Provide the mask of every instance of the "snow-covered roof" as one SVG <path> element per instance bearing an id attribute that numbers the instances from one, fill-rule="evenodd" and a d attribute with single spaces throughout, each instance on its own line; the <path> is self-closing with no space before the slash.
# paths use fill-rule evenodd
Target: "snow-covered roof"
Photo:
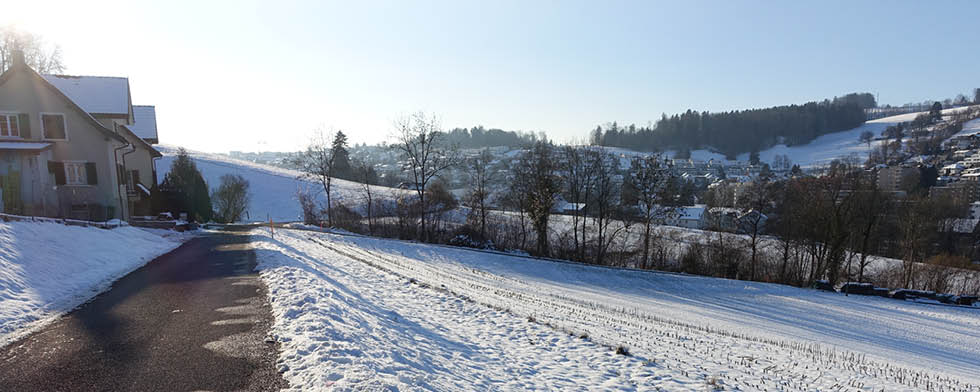
<path id="1" fill-rule="evenodd" d="M 129 127 L 135 135 L 143 139 L 152 139 L 155 143 L 158 138 L 157 131 L 157 126 L 155 112 L 155 107 L 150 105 L 133 105 L 134 120 L 134 124 L 130 125 Z"/>
<path id="2" fill-rule="evenodd" d="M 128 115 L 130 103 L 129 86 L 128 78 L 121 77 L 51 75 L 42 75 L 45 79 L 73 101 L 86 112 L 94 114 L 105 114 Z"/>
<path id="3" fill-rule="evenodd" d="M 680 207 L 678 210 L 679 215 L 678 219 L 693 220 L 700 220 L 702 217 L 707 206 L 702 204 L 700 205 L 688 206 Z"/>
<path id="4" fill-rule="evenodd" d="M 136 186 L 148 196 L 152 195 L 151 194 L 150 190 L 146 188 L 143 184 L 139 183 L 136 183 Z"/>
<path id="5" fill-rule="evenodd" d="M 555 204 L 555 209 L 562 211 L 581 211 L 586 207 L 586 203 L 576 203 L 568 202 L 564 200 L 558 200 Z"/>
<path id="6" fill-rule="evenodd" d="M 966 234 L 974 232 L 975 229 L 978 223 L 980 223 L 980 219 L 953 219 L 952 224 L 952 228 L 955 233 Z"/>
<path id="7" fill-rule="evenodd" d="M 0 150 L 15 150 L 26 151 L 43 150 L 49 148 L 51 145 L 51 143 L 25 142 L 0 142 Z"/>

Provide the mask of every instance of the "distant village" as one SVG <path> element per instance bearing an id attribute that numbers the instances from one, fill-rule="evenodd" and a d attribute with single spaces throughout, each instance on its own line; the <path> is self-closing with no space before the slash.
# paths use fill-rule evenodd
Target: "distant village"
<path id="1" fill-rule="evenodd" d="M 980 116 L 980 107 L 965 107 L 956 115 L 948 115 L 918 132 L 900 136 L 910 150 L 914 140 L 930 137 L 936 129 L 956 130 L 956 134 L 942 141 L 931 155 L 914 155 L 909 151 L 896 151 L 888 162 L 873 164 L 880 150 L 894 149 L 893 126 L 878 135 L 872 135 L 870 142 L 877 144 L 868 156 L 843 156 L 826 164 L 801 167 L 787 155 L 775 155 L 771 162 L 751 162 L 744 160 L 706 159 L 679 159 L 665 158 L 664 162 L 691 194 L 681 199 L 691 202 L 677 207 L 675 212 L 663 223 L 680 227 L 744 233 L 748 230 L 745 221 L 766 221 L 767 214 L 748 208 L 739 208 L 738 195 L 761 178 L 768 181 L 801 177 L 819 177 L 824 175 L 836 164 L 845 164 L 858 169 L 881 191 L 901 199 L 910 189 L 925 184 L 931 198 L 951 197 L 972 203 L 967 214 L 961 217 L 955 226 L 957 231 L 972 233 L 980 222 L 980 123 L 974 120 Z M 411 185 L 403 172 L 405 165 L 399 152 L 384 146 L 360 144 L 351 147 L 351 157 L 372 167 L 378 173 L 379 185 L 409 189 Z M 491 177 L 496 189 L 505 189 L 512 165 L 519 159 L 525 148 L 505 146 L 460 149 L 462 161 L 475 159 L 486 149 L 494 158 L 491 165 L 496 175 Z M 299 152 L 253 152 L 231 151 L 229 157 L 257 163 L 295 169 Z M 464 195 L 469 181 L 465 166 L 449 169 L 439 177 L 461 200 Z M 629 170 L 631 157 L 650 154 L 615 148 L 606 148 L 620 160 L 619 172 L 613 178 L 622 187 L 624 176 Z M 553 211 L 557 214 L 574 214 L 587 209 L 587 203 L 570 202 L 563 196 L 556 200 Z M 918 105 L 911 108 L 874 109 L 868 115 L 872 118 L 909 113 L 911 109 L 928 110 L 928 106 Z M 711 200 L 710 192 L 722 188 L 729 194 L 727 201 Z M 908 124 L 899 123 L 898 128 L 910 128 Z"/>

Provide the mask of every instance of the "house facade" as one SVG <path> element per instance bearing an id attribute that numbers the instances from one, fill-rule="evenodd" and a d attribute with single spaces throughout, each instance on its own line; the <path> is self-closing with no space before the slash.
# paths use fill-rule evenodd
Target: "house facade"
<path id="1" fill-rule="evenodd" d="M 24 63 L 22 55 L 15 54 L 11 67 L 0 76 L 0 196 L 0 206 L 5 213 L 91 220 L 128 219 L 136 210 L 148 208 L 150 191 L 155 183 L 154 159 L 161 156 L 149 143 L 134 134 L 130 127 L 137 126 L 130 100 L 128 80 L 124 78 L 81 77 L 38 74 Z"/>

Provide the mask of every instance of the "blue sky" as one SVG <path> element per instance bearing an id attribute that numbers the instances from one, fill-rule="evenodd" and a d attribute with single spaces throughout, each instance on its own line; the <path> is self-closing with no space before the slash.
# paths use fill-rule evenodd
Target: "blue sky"
<path id="1" fill-rule="evenodd" d="M 617 1 L 595 2 L 555 1 L 411 1 L 143 2 L 92 1 L 6 5 L 0 23 L 14 23 L 61 45 L 68 74 L 130 76 L 134 104 L 157 104 L 161 141 L 204 151 L 300 149 L 315 128 L 344 129 L 354 142 L 381 143 L 391 134 L 394 119 L 421 110 L 437 115 L 445 128 L 480 125 L 511 130 L 543 131 L 557 141 L 582 140 L 594 126 L 610 122 L 645 124 L 686 109 L 718 111 L 805 102 L 860 91 L 878 93 L 881 102 L 894 104 L 948 98 L 980 86 L 980 30 L 976 23 L 980 2 L 845 1 L 797 2 L 725 1 Z"/>

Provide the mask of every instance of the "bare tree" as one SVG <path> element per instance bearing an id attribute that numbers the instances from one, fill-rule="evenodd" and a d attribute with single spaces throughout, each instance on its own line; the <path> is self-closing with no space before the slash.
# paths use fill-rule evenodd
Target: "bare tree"
<path id="1" fill-rule="evenodd" d="M 925 260 L 926 249 L 934 235 L 936 227 L 933 220 L 934 210 L 927 199 L 914 196 L 906 200 L 899 210 L 899 227 L 899 243 L 901 247 L 903 262 L 902 266 L 901 281 L 902 286 L 911 289 L 915 282 L 915 265 Z"/>
<path id="2" fill-rule="evenodd" d="M 296 197 L 298 202 L 300 203 L 303 215 L 304 224 L 315 224 L 317 223 L 315 198 L 310 193 L 308 189 L 304 186 L 299 186 L 296 191 Z"/>
<path id="3" fill-rule="evenodd" d="M 513 172 L 513 190 L 525 194 L 527 212 L 537 236 L 537 242 L 536 253 L 541 256 L 549 256 L 548 235 L 548 227 L 550 215 L 556 198 L 561 188 L 561 180 L 557 173 L 557 166 L 554 159 L 553 146 L 547 142 L 539 141 L 534 144 L 530 150 L 525 152 L 521 157 Z"/>
<path id="4" fill-rule="evenodd" d="M 368 231 L 370 235 L 374 235 L 374 222 L 373 209 L 375 196 L 373 191 L 373 187 L 371 183 L 374 179 L 372 175 L 373 169 L 365 162 L 361 160 L 356 160 L 354 164 L 354 173 L 357 174 L 360 185 L 366 204 L 366 210 L 368 226 Z"/>
<path id="5" fill-rule="evenodd" d="M 575 204 L 572 214 L 574 256 L 579 260 L 584 260 L 584 247 L 586 232 L 586 220 L 584 216 L 585 210 L 577 207 L 586 203 L 591 198 L 591 194 L 594 184 L 594 166 L 588 163 L 583 149 L 569 144 L 561 148 L 561 173 L 565 181 L 566 188 L 565 192 L 568 197 L 568 201 Z"/>
<path id="6" fill-rule="evenodd" d="M 859 138 L 860 142 L 865 143 L 868 147 L 869 161 L 871 158 L 872 149 L 871 146 L 871 142 L 873 141 L 874 135 L 871 131 L 863 131 Z"/>
<path id="7" fill-rule="evenodd" d="M 512 171 L 512 177 L 507 191 L 500 199 L 501 206 L 518 211 L 518 225 L 520 232 L 520 241 L 514 241 L 518 248 L 526 250 L 528 231 L 526 219 L 529 205 L 528 196 L 524 191 L 526 187 L 525 181 L 521 181 L 516 175 L 513 175 L 514 171 Z"/>
<path id="8" fill-rule="evenodd" d="M 48 45 L 41 36 L 32 33 L 21 31 L 11 25 L 0 27 L 0 73 L 6 71 L 12 64 L 15 52 L 19 51 L 23 54 L 25 63 L 36 71 L 43 74 L 63 72 L 64 68 L 61 57 L 61 48 L 57 45 Z"/>
<path id="9" fill-rule="evenodd" d="M 854 239 L 859 243 L 855 247 L 860 254 L 858 262 L 858 282 L 863 282 L 865 269 L 870 262 L 870 254 L 873 250 L 873 245 L 879 238 L 879 227 L 889 204 L 888 197 L 872 181 L 860 181 L 855 193 L 855 201 L 858 205 L 856 221 L 859 230 Z M 846 272 L 850 274 L 850 266 Z"/>
<path id="10" fill-rule="evenodd" d="M 413 187 L 418 196 L 421 210 L 420 219 L 420 239 L 426 242 L 426 220 L 427 216 L 426 195 L 426 188 L 433 178 L 456 164 L 459 158 L 457 148 L 447 145 L 444 139 L 445 135 L 441 130 L 436 118 L 420 112 L 396 121 L 395 125 L 396 131 L 394 148 L 401 152 L 405 159 L 405 169 L 410 171 L 414 182 Z"/>
<path id="11" fill-rule="evenodd" d="M 612 217 L 618 205 L 618 198 L 617 185 L 614 180 L 615 172 L 618 165 L 618 159 L 610 154 L 601 148 L 587 150 L 590 164 L 594 168 L 595 180 L 593 196 L 589 204 L 589 209 L 593 214 L 593 218 L 596 228 L 596 235 L 597 245 L 595 263 L 601 265 L 605 263 L 605 257 L 608 246 L 615 237 L 615 232 L 610 236 L 609 227 L 613 221 Z"/>
<path id="12" fill-rule="evenodd" d="M 335 160 L 332 146 L 327 135 L 321 130 L 317 130 L 312 137 L 310 143 L 307 148 L 299 157 L 296 163 L 303 173 L 301 177 L 318 182 L 322 187 L 326 197 L 326 203 L 327 219 L 328 225 L 333 226 L 331 211 L 332 202 L 331 198 L 332 182 L 334 172 L 334 164 Z"/>
<path id="13" fill-rule="evenodd" d="M 249 182 L 243 177 L 239 175 L 229 174 L 221 175 L 219 187 L 212 194 L 211 198 L 214 209 L 214 215 L 217 220 L 222 223 L 228 223 L 240 221 L 250 203 L 251 197 L 249 190 Z"/>
<path id="14" fill-rule="evenodd" d="M 493 176 L 492 167 L 493 157 L 488 149 L 484 149 L 477 157 L 468 160 L 467 165 L 470 172 L 470 188 L 467 196 L 467 200 L 474 215 L 479 220 L 480 234 L 480 240 L 485 242 L 486 236 L 487 217 L 490 207 L 490 184 Z"/>
<path id="15" fill-rule="evenodd" d="M 629 183 L 639 211 L 641 220 L 644 226 L 642 263 L 641 267 L 649 268 L 649 260 L 652 228 L 653 224 L 662 224 L 676 214 L 676 208 L 667 205 L 666 201 L 670 197 L 667 193 L 671 175 L 671 169 L 659 155 L 650 155 L 641 157 L 637 156 L 632 158 L 630 172 Z"/>
<path id="16" fill-rule="evenodd" d="M 749 235 L 750 259 L 750 280 L 756 280 L 756 276 L 758 260 L 758 248 L 761 234 L 767 219 L 766 215 L 771 208 L 772 202 L 772 197 L 770 191 L 769 183 L 760 178 L 746 186 L 743 194 L 739 196 L 739 201 L 743 208 L 747 208 L 749 211 L 741 217 L 741 231 Z"/>

